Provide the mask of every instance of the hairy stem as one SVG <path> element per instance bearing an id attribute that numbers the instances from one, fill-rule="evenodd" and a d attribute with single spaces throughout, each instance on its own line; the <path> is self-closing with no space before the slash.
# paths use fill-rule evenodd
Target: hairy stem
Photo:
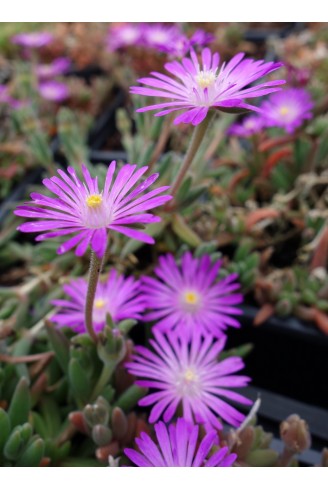
<path id="1" fill-rule="evenodd" d="M 90 260 L 90 264 L 87 293 L 85 309 L 85 325 L 88 333 L 94 342 L 97 343 L 97 336 L 93 329 L 93 324 L 92 317 L 94 300 L 99 277 L 101 270 L 101 265 L 102 261 L 96 255 L 92 250 Z"/>

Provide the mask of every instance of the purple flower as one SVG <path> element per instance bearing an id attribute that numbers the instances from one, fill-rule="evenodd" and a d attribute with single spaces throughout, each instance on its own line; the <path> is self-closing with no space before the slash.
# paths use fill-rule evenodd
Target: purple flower
<path id="1" fill-rule="evenodd" d="M 260 116 L 252 115 L 245 118 L 240 122 L 235 123 L 231 125 L 227 132 L 228 135 L 239 136 L 237 137 L 247 138 L 255 134 L 260 132 L 263 128 L 265 124 L 264 119 Z"/>
<path id="2" fill-rule="evenodd" d="M 143 23 L 139 24 L 135 23 L 127 23 L 122 25 L 115 25 L 111 27 L 108 34 L 107 44 L 109 51 L 114 51 L 118 49 L 130 46 L 139 46 L 168 54 L 172 56 L 180 57 L 185 56 L 192 46 L 203 46 L 213 40 L 214 36 L 206 33 L 200 29 L 196 31 L 190 39 L 181 31 L 178 25 L 169 25 L 158 23 Z"/>
<path id="3" fill-rule="evenodd" d="M 51 78 L 55 77 L 64 73 L 70 68 L 71 62 L 69 58 L 62 57 L 55 59 L 52 63 L 45 65 L 40 65 L 36 67 L 36 73 L 39 78 L 44 79 Z"/>
<path id="4" fill-rule="evenodd" d="M 253 403 L 243 396 L 225 388 L 246 386 L 250 378 L 232 374 L 244 367 L 242 359 L 238 357 L 230 357 L 220 362 L 216 361 L 225 344 L 226 337 L 214 342 L 210 334 L 203 339 L 195 334 L 191 343 L 185 338 L 172 334 L 165 336 L 158 331 L 154 330 L 155 340 L 150 340 L 154 353 L 144 346 L 136 346 L 132 361 L 125 364 L 130 373 L 143 379 L 135 382 L 140 386 L 154 388 L 155 392 L 146 396 L 139 401 L 139 405 L 144 406 L 154 405 L 150 413 L 149 422 L 154 424 L 162 415 L 165 422 L 169 422 L 181 406 L 183 417 L 189 422 L 204 423 L 208 427 L 223 428 L 217 416 L 234 426 L 238 426 L 244 420 L 245 416 L 220 398 L 223 397 L 247 405 Z"/>
<path id="5" fill-rule="evenodd" d="M 143 45 L 147 47 L 152 48 L 156 50 L 164 52 L 171 53 L 175 42 L 185 38 L 180 31 L 177 26 L 173 25 L 167 25 L 156 23 L 152 23 L 143 25 L 142 34 L 143 32 Z"/>
<path id="6" fill-rule="evenodd" d="M 155 116 L 163 116 L 173 111 L 185 111 L 174 120 L 174 124 L 185 123 L 197 125 L 204 120 L 210 108 L 225 110 L 237 109 L 238 111 L 246 109 L 258 110 L 255 106 L 247 104 L 244 99 L 256 97 L 280 90 L 277 86 L 283 84 L 285 80 L 277 80 L 265 82 L 254 86 L 248 86 L 255 81 L 281 67 L 282 63 L 255 61 L 251 59 L 244 59 L 244 53 L 239 53 L 219 69 L 219 53 L 212 54 L 208 47 L 202 50 L 202 65 L 199 64 L 198 59 L 194 51 L 190 53 L 191 59 L 183 58 L 181 63 L 177 61 L 166 63 L 164 68 L 179 80 L 157 72 L 152 72 L 153 77 L 143 78 L 137 80 L 147 87 L 131 87 L 131 93 L 147 96 L 162 97 L 168 101 L 137 109 L 137 112 L 161 109 Z"/>
<path id="7" fill-rule="evenodd" d="M 205 31 L 201 29 L 197 29 L 194 33 L 190 39 L 189 42 L 190 47 L 195 45 L 203 47 L 210 43 L 214 41 L 215 37 L 213 34 L 205 32 Z"/>
<path id="8" fill-rule="evenodd" d="M 92 178 L 87 168 L 82 166 L 84 183 L 78 178 L 75 171 L 72 167 L 68 167 L 67 173 L 59 169 L 60 178 L 56 176 L 42 180 L 45 187 L 58 196 L 54 198 L 37 193 L 31 193 L 32 202 L 19 206 L 14 213 L 19 216 L 41 219 L 23 224 L 17 228 L 23 232 L 49 232 L 36 236 L 37 241 L 71 234 L 75 235 L 60 246 L 57 252 L 62 254 L 76 247 L 75 255 L 80 256 L 84 254 L 89 244 L 98 257 L 103 257 L 106 247 L 108 229 L 121 233 L 129 237 L 148 243 L 154 243 L 154 239 L 142 231 L 135 229 L 136 226 L 160 221 L 159 217 L 154 216 L 146 211 L 161 205 L 171 199 L 169 195 L 157 196 L 167 190 L 168 186 L 160 187 L 141 195 L 158 178 L 158 174 L 153 174 L 135 188 L 131 190 L 148 168 L 144 167 L 137 169 L 136 165 L 127 164 L 122 167 L 113 181 L 116 164 L 114 160 L 108 168 L 103 190 L 99 190 L 97 177 Z"/>
<path id="9" fill-rule="evenodd" d="M 313 103 L 310 94 L 305 89 L 297 88 L 291 88 L 280 92 L 279 94 L 275 94 L 263 103 L 261 107 L 266 124 L 269 127 L 274 126 L 284 128 L 287 133 L 292 133 L 302 124 L 304 120 L 312 118 Z"/>
<path id="10" fill-rule="evenodd" d="M 189 39 L 180 29 L 177 25 L 169 25 L 154 23 L 150 24 L 145 24 L 143 27 L 142 45 L 160 52 L 166 53 L 172 56 L 178 57 L 180 58 L 186 55 L 189 51 L 192 45 L 201 44 L 205 39 L 197 34 L 193 40 Z"/>
<path id="11" fill-rule="evenodd" d="M 206 434 L 198 446 L 199 430 L 199 426 L 188 423 L 184 418 L 179 418 L 176 424 L 169 424 L 168 429 L 162 421 L 158 422 L 155 426 L 157 445 L 154 442 L 146 433 L 142 432 L 139 438 L 134 439 L 141 452 L 128 448 L 124 450 L 125 455 L 137 466 L 144 467 L 230 467 L 237 458 L 237 454 L 228 454 L 228 447 L 220 448 L 209 457 L 208 456 L 214 445 L 218 444 L 218 437 L 216 431 L 212 431 Z"/>
<path id="12" fill-rule="evenodd" d="M 39 48 L 48 44 L 53 41 L 53 35 L 47 32 L 35 32 L 31 33 L 24 33 L 18 34 L 12 37 L 12 42 L 19 45 L 29 48 Z"/>
<path id="13" fill-rule="evenodd" d="M 193 258 L 190 252 L 186 252 L 182 258 L 180 268 L 176 263 L 173 256 L 169 254 L 159 258 L 159 265 L 154 269 L 158 279 L 147 277 L 142 278 L 142 290 L 146 307 L 153 310 L 144 316 L 145 321 L 158 321 L 154 328 L 166 332 L 174 330 L 189 339 L 195 334 L 207 335 L 209 333 L 215 337 L 220 338 L 228 326 L 239 327 L 239 322 L 230 315 L 234 314 L 241 315 L 242 311 L 234 306 L 241 303 L 243 299 L 243 295 L 234 293 L 240 286 L 236 279 L 238 274 L 232 274 L 217 282 L 216 278 L 222 262 L 218 261 L 212 265 L 210 257 L 206 255 L 201 258 Z"/>
<path id="14" fill-rule="evenodd" d="M 107 47 L 110 51 L 114 51 L 118 49 L 133 45 L 140 45 L 142 40 L 142 29 L 138 23 L 127 23 L 122 25 L 113 25 L 109 30 L 107 40 Z"/>
<path id="15" fill-rule="evenodd" d="M 119 322 L 125 319 L 140 319 L 144 308 L 143 301 L 139 293 L 139 282 L 131 277 L 126 278 L 118 274 L 115 270 L 111 270 L 105 283 L 98 283 L 95 297 L 93 313 L 93 325 L 96 333 L 104 328 L 106 321 L 106 315 L 110 314 L 114 322 Z M 52 304 L 61 308 L 59 312 L 52 316 L 51 321 L 56 323 L 61 327 L 66 326 L 79 333 L 86 333 L 85 322 L 85 305 L 87 294 L 87 282 L 84 278 L 79 278 L 63 286 L 63 290 L 70 298 L 64 300 L 60 299 L 52 301 Z"/>
<path id="16" fill-rule="evenodd" d="M 41 96 L 46 99 L 55 102 L 61 102 L 65 100 L 69 97 L 69 90 L 67 85 L 61 82 L 55 81 L 46 81 L 41 83 L 40 82 L 38 89 Z"/>
<path id="17" fill-rule="evenodd" d="M 5 85 L 0 84 L 0 105 L 1 103 L 5 104 L 14 109 L 18 109 L 27 104 L 27 101 L 21 101 L 13 98 L 9 93 L 8 87 Z"/>
<path id="18" fill-rule="evenodd" d="M 7 104 L 9 104 L 10 105 L 13 99 L 12 98 L 9 94 L 8 87 L 5 85 L 0 84 L 0 103 Z"/>

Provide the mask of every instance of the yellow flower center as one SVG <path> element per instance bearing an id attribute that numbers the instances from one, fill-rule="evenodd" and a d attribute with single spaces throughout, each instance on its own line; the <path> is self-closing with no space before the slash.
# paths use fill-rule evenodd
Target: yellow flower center
<path id="1" fill-rule="evenodd" d="M 99 194 L 93 194 L 89 196 L 88 196 L 86 200 L 86 203 L 89 208 L 96 208 L 100 206 L 103 200 L 101 195 Z"/>
<path id="2" fill-rule="evenodd" d="M 289 112 L 289 108 L 284 106 L 280 108 L 280 114 L 283 116 L 287 115 Z"/>
<path id="3" fill-rule="evenodd" d="M 184 295 L 184 299 L 187 304 L 193 305 L 197 304 L 199 299 L 197 294 L 195 292 L 191 291 L 187 291 Z"/>
<path id="4" fill-rule="evenodd" d="M 214 83 L 216 79 L 216 74 L 212 71 L 200 71 L 196 76 L 195 78 L 197 83 L 200 88 L 204 89 L 210 87 Z"/>
<path id="5" fill-rule="evenodd" d="M 184 377 L 185 381 L 189 383 L 197 380 L 198 378 L 198 377 L 191 369 L 187 369 L 184 375 Z"/>
<path id="6" fill-rule="evenodd" d="M 103 307 L 105 305 L 105 301 L 101 299 L 97 299 L 99 300 L 95 300 L 94 304 L 95 308 L 99 309 Z"/>

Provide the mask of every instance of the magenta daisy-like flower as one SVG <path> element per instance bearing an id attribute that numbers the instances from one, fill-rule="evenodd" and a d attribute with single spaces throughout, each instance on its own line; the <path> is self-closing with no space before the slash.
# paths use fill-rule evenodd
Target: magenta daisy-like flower
<path id="1" fill-rule="evenodd" d="M 306 119 L 311 119 L 312 117 L 313 102 L 309 93 L 305 89 L 297 88 L 292 88 L 280 92 L 279 94 L 274 94 L 262 104 L 261 108 L 263 113 L 263 117 L 266 121 L 266 126 L 274 126 L 284 128 L 289 133 L 293 133 L 297 127 L 301 126 Z"/>
<path id="2" fill-rule="evenodd" d="M 21 101 L 14 98 L 10 96 L 9 91 L 7 86 L 0 84 L 0 104 L 5 104 L 14 109 L 18 109 L 27 104 L 29 102 L 25 101 Z"/>
<path id="3" fill-rule="evenodd" d="M 67 173 L 59 169 L 58 173 L 60 177 L 56 176 L 43 180 L 43 185 L 58 197 L 53 198 L 37 193 L 31 193 L 32 201 L 18 207 L 14 212 L 18 216 L 33 218 L 38 220 L 22 224 L 17 228 L 23 232 L 42 232 L 36 237 L 37 241 L 73 234 L 74 236 L 60 246 L 57 252 L 62 254 L 76 247 L 76 255 L 80 256 L 84 254 L 89 244 L 98 257 L 103 257 L 106 247 L 108 230 L 112 230 L 123 234 L 131 238 L 153 244 L 154 239 L 135 227 L 142 225 L 160 221 L 159 217 L 154 216 L 146 211 L 161 205 L 172 198 L 167 195 L 158 195 L 167 190 L 167 186 L 158 188 L 141 195 L 158 178 L 158 174 L 153 174 L 133 189 L 148 167 L 139 168 L 135 165 L 126 164 L 119 171 L 115 179 L 113 178 L 117 162 L 113 161 L 108 168 L 103 189 L 99 189 L 97 177 L 92 178 L 87 168 L 82 166 L 84 183 L 78 178 L 75 171 L 72 167 L 68 167 Z"/>
<path id="4" fill-rule="evenodd" d="M 94 330 L 97 332 L 103 329 L 106 323 L 106 315 L 110 314 L 114 322 L 119 322 L 125 319 L 140 319 L 144 308 L 143 301 L 139 293 L 139 282 L 131 277 L 125 277 L 118 274 L 115 270 L 111 270 L 105 283 L 98 283 L 93 308 L 93 322 Z M 53 300 L 52 304 L 60 308 L 59 312 L 52 316 L 51 321 L 62 327 L 66 326 L 79 333 L 86 333 L 85 322 L 85 305 L 87 294 L 87 282 L 84 278 L 79 278 L 63 286 L 63 290 L 70 299 L 63 299 Z"/>
<path id="5" fill-rule="evenodd" d="M 65 100 L 69 97 L 69 89 L 67 85 L 61 82 L 51 80 L 40 83 L 38 89 L 41 96 L 46 99 L 55 102 L 61 102 Z"/>
<path id="6" fill-rule="evenodd" d="M 244 99 L 258 97 L 281 89 L 277 86 L 283 84 L 284 80 L 269 81 L 251 86 L 257 80 L 281 67 L 282 63 L 260 61 L 244 58 L 244 53 L 240 53 L 233 57 L 227 64 L 225 62 L 219 69 L 219 53 L 212 54 L 208 47 L 202 50 L 202 63 L 200 64 L 194 50 L 190 54 L 191 58 L 183 58 L 181 63 L 177 61 L 166 63 L 165 68 L 175 78 L 156 72 L 151 73 L 152 77 L 142 78 L 137 80 L 146 87 L 131 87 L 131 93 L 147 96 L 153 96 L 168 99 L 164 102 L 137 109 L 138 112 L 153 110 L 160 110 L 154 115 L 163 116 L 173 111 L 184 111 L 174 120 L 174 124 L 185 123 L 197 125 L 203 121 L 211 108 L 225 110 L 233 108 L 239 110 L 258 110 L 255 106 L 247 104 Z"/>
<path id="7" fill-rule="evenodd" d="M 46 45 L 50 43 L 54 38 L 52 34 L 48 32 L 34 32 L 32 33 L 24 33 L 18 34 L 12 37 L 12 42 L 19 45 L 29 48 L 39 48 Z"/>
<path id="8" fill-rule="evenodd" d="M 146 433 L 142 432 L 135 440 L 139 448 L 140 452 L 128 448 L 124 450 L 125 455 L 137 466 L 142 467 L 231 467 L 237 457 L 237 454 L 228 454 L 228 447 L 220 448 L 209 457 L 209 454 L 214 445 L 218 444 L 218 437 L 216 431 L 212 431 L 206 434 L 198 446 L 199 432 L 199 426 L 188 423 L 184 418 L 179 418 L 176 424 L 169 424 L 168 429 L 162 421 L 154 425 L 155 429 L 157 444 Z"/>
<path id="9" fill-rule="evenodd" d="M 182 40 L 186 39 L 181 32 L 179 28 L 175 25 L 167 25 L 158 23 L 142 24 L 143 46 L 167 53 L 172 53 L 172 49 L 174 49 L 174 42 L 180 43 Z"/>
<path id="10" fill-rule="evenodd" d="M 176 57 L 180 58 L 186 55 L 190 50 L 192 46 L 196 47 L 197 46 L 203 47 L 215 38 L 211 35 L 200 29 L 195 32 L 190 39 L 183 33 L 177 25 L 149 24 L 143 28 L 143 43 L 146 47 L 154 49 L 168 54 L 172 57 Z"/>
<path id="11" fill-rule="evenodd" d="M 209 333 L 215 337 L 220 338 L 228 327 L 240 327 L 239 321 L 231 315 L 238 315 L 243 312 L 235 306 L 242 302 L 243 296 L 235 291 L 241 287 L 237 281 L 237 274 L 231 274 L 219 281 L 216 280 L 222 261 L 218 261 L 212 264 L 210 257 L 206 255 L 200 258 L 193 258 L 189 251 L 182 256 L 180 268 L 171 254 L 159 257 L 159 264 L 154 270 L 158 278 L 142 277 L 142 290 L 146 307 L 152 310 L 144 315 L 144 321 L 157 321 L 155 328 L 162 331 L 170 331 L 174 330 L 181 335 L 190 339 L 195 333 L 205 335 Z"/>
<path id="12" fill-rule="evenodd" d="M 247 138 L 253 135 L 258 133 L 262 130 L 265 125 L 265 120 L 260 116 L 256 115 L 252 115 L 245 118 L 240 122 L 235 123 L 231 125 L 227 132 L 228 135 L 236 136 L 244 138 Z"/>
<path id="13" fill-rule="evenodd" d="M 226 388 L 246 386 L 250 378 L 234 374 L 245 366 L 240 357 L 230 357 L 220 362 L 217 359 L 225 344 L 225 337 L 214 342 L 210 334 L 204 339 L 196 335 L 190 344 L 185 338 L 172 334 L 166 336 L 155 330 L 154 332 L 155 340 L 150 340 L 154 352 L 143 346 L 136 346 L 132 361 L 125 364 L 129 372 L 141 379 L 135 382 L 140 386 L 154 389 L 155 392 L 146 396 L 139 401 L 139 406 L 146 406 L 153 405 L 148 422 L 153 423 L 162 417 L 165 422 L 169 422 L 181 407 L 185 419 L 189 422 L 203 423 L 208 427 L 223 428 L 218 416 L 233 426 L 238 426 L 245 419 L 244 415 L 221 399 L 224 398 L 248 405 L 252 403 L 249 399 Z"/>
<path id="14" fill-rule="evenodd" d="M 107 41 L 107 47 L 109 51 L 114 51 L 118 49 L 130 46 L 142 45 L 143 32 L 142 27 L 137 23 L 125 23 L 123 24 L 113 24 L 110 28 L 108 32 Z"/>
<path id="15" fill-rule="evenodd" d="M 36 68 L 36 73 L 39 78 L 44 79 L 52 78 L 62 74 L 66 72 L 70 68 L 71 64 L 71 60 L 69 58 L 62 57 L 55 59 L 52 63 L 44 65 L 38 65 Z"/>

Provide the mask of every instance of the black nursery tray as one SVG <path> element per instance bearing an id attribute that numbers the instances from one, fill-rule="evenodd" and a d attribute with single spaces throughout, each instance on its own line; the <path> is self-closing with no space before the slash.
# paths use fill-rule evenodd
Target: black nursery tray
<path id="1" fill-rule="evenodd" d="M 239 318 L 242 325 L 240 329 L 229 329 L 227 348 L 236 347 L 244 343 L 252 343 L 254 348 L 245 361 L 247 374 L 251 377 L 255 385 L 274 392 L 324 409 L 328 409 L 328 385 L 327 381 L 328 363 L 328 337 L 318 330 L 314 325 L 304 323 L 293 317 L 284 318 L 272 317 L 257 328 L 253 324 L 254 317 L 258 311 L 257 307 L 245 306 L 243 315 Z"/>
<path id="2" fill-rule="evenodd" d="M 312 440 L 311 449 L 305 451 L 298 458 L 302 466 L 308 466 L 319 465 L 321 460 L 321 453 L 323 448 L 328 446 L 328 411 L 315 406 L 303 403 L 288 397 L 277 394 L 256 386 L 250 386 L 236 391 L 238 391 L 244 395 L 255 401 L 260 396 L 261 402 L 257 415 L 257 423 L 262 426 L 267 431 L 272 433 L 274 437 L 271 446 L 274 449 L 281 452 L 283 444 L 279 437 L 279 424 L 290 415 L 297 414 L 308 423 Z"/>

